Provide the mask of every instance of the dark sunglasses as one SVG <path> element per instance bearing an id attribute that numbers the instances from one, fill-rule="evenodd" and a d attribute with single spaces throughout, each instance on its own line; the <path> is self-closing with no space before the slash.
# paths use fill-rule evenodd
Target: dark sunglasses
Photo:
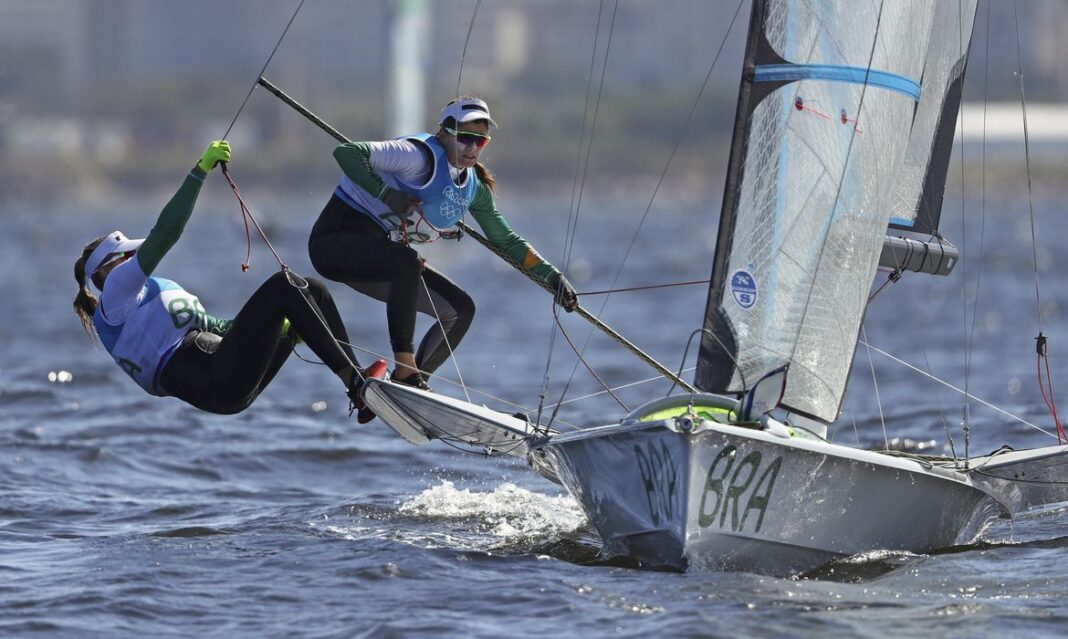
<path id="1" fill-rule="evenodd" d="M 474 132 L 463 131 L 449 128 L 445 128 L 446 132 L 456 137 L 458 143 L 467 146 L 473 146 L 480 149 L 485 147 L 491 140 L 491 136 Z"/>

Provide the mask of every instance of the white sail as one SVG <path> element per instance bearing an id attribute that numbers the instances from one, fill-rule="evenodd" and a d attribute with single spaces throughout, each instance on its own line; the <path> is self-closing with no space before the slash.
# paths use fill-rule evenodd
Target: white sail
<path id="1" fill-rule="evenodd" d="M 711 392 L 742 392 L 772 369 L 790 366 L 783 406 L 826 423 L 837 417 L 870 287 L 878 263 L 914 121 L 938 3 L 889 0 L 870 6 L 850 0 L 758 0 L 754 5 L 734 141 L 706 319 L 710 334 L 703 340 L 696 385 Z"/>
<path id="2" fill-rule="evenodd" d="M 938 228 L 946 175 L 953 142 L 961 96 L 961 90 L 978 0 L 961 0 L 957 2 L 934 2 L 935 16 L 927 44 L 927 54 L 921 83 L 922 95 L 917 108 L 907 150 L 899 174 L 899 181 L 892 207 L 892 221 L 898 228 L 933 234 Z"/>

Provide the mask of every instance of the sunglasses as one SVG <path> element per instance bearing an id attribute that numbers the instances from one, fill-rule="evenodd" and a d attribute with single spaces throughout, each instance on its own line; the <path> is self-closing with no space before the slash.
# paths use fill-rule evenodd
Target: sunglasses
<path id="1" fill-rule="evenodd" d="M 485 147 L 491 141 L 491 136 L 474 132 L 464 131 L 449 128 L 445 128 L 446 132 L 456 137 L 457 142 L 466 146 L 473 146 L 480 149 Z"/>
<path id="2" fill-rule="evenodd" d="M 98 271 L 105 267 L 130 257 L 136 254 L 135 249 L 134 251 L 118 252 L 109 254 L 96 269 Z"/>

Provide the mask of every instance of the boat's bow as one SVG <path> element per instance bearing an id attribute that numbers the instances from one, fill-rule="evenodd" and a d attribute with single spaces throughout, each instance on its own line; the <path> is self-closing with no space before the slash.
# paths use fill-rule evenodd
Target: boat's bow
<path id="1" fill-rule="evenodd" d="M 675 415 L 662 399 L 620 424 L 557 435 L 534 446 L 534 453 L 549 460 L 562 482 L 571 490 L 602 537 L 606 555 L 626 555 L 646 564 L 677 568 L 695 564 L 713 569 L 744 570 L 774 574 L 792 574 L 814 568 L 832 559 L 875 550 L 927 551 L 972 541 L 985 523 L 1006 511 L 994 493 L 972 483 L 968 476 L 910 459 L 838 446 L 766 420 L 764 424 L 734 425 L 716 422 L 715 415 L 727 411 L 734 401 L 720 396 L 675 397 Z"/>

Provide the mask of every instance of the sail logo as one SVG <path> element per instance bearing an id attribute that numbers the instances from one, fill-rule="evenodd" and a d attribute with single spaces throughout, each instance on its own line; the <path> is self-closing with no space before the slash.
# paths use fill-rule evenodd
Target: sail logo
<path id="1" fill-rule="evenodd" d="M 744 309 L 748 309 L 754 306 L 757 300 L 757 296 L 758 292 L 755 280 L 751 274 L 744 270 L 738 270 L 733 273 L 730 280 L 730 286 L 732 295 L 737 304 Z"/>

